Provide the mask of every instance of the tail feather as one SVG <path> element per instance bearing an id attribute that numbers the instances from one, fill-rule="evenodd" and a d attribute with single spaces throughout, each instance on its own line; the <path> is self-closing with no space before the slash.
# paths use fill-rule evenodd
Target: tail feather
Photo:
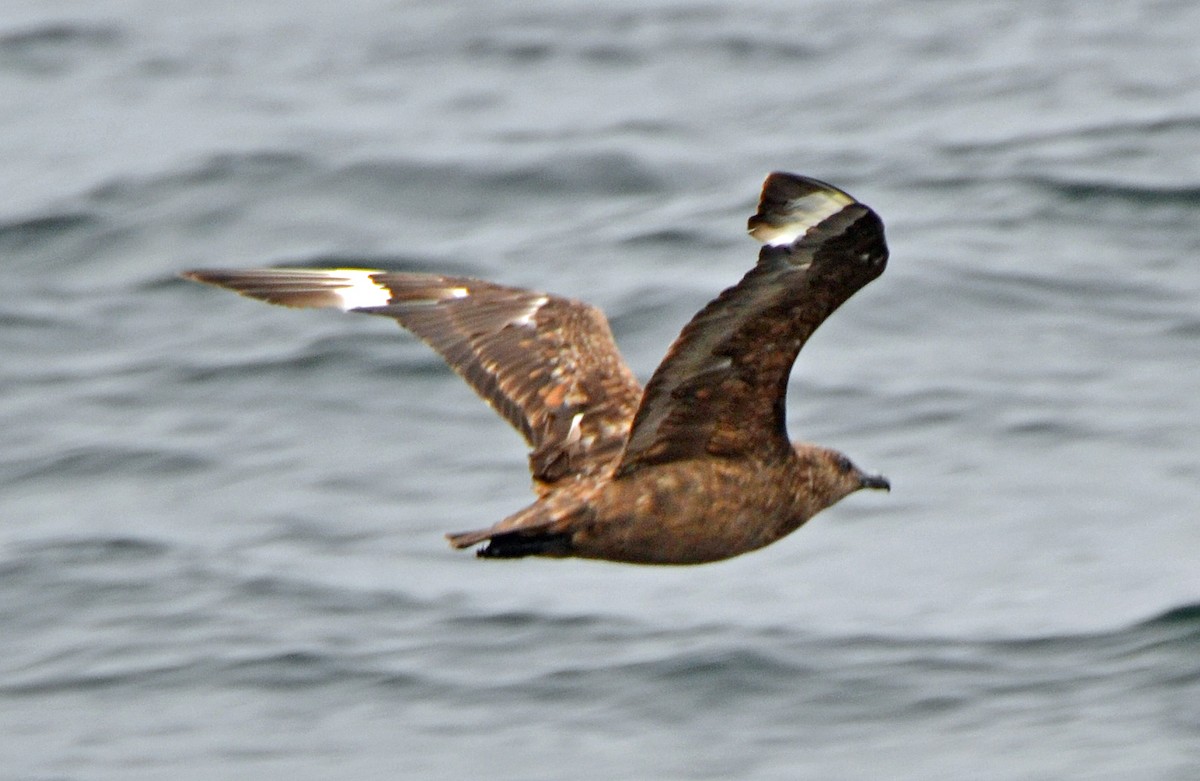
<path id="1" fill-rule="evenodd" d="M 485 541 L 489 539 L 494 532 L 491 528 L 487 529 L 458 533 L 451 533 L 445 535 L 451 546 L 457 549 L 464 549 Z"/>
<path id="2" fill-rule="evenodd" d="M 563 533 L 533 532 L 498 532 L 492 529 L 446 535 L 452 546 L 459 549 L 465 548 L 484 542 L 488 544 L 477 551 L 477 556 L 484 558 L 518 558 L 535 555 L 548 556 L 567 556 L 570 552 L 570 535 Z"/>
<path id="3" fill-rule="evenodd" d="M 570 535 L 549 533 L 535 534 L 510 533 L 492 537 L 486 546 L 479 549 L 476 555 L 481 558 L 519 558 L 529 556 L 539 556 L 562 557 L 570 555 Z"/>
<path id="4" fill-rule="evenodd" d="M 577 520 L 580 513 L 588 509 L 577 497 L 563 493 L 544 497 L 488 528 L 445 535 L 454 548 L 461 549 L 487 542 L 487 546 L 477 550 L 477 556 L 489 558 L 515 558 L 534 555 L 549 556 L 571 556 L 572 521 Z"/>

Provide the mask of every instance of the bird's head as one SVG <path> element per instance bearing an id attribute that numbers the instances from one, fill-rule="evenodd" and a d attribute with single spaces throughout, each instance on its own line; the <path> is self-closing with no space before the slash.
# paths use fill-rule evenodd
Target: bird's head
<path id="1" fill-rule="evenodd" d="M 802 462 L 808 465 L 809 482 L 806 488 L 818 505 L 813 512 L 831 506 L 850 494 L 864 488 L 890 491 L 890 482 L 882 475 L 865 473 L 843 454 L 835 450 L 805 443 L 794 443 L 794 449 Z"/>

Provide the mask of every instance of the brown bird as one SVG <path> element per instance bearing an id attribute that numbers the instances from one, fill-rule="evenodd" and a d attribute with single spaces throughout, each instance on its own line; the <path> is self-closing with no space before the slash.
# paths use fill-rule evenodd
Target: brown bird
<path id="1" fill-rule="evenodd" d="M 332 308 L 391 317 L 426 342 L 528 441 L 536 501 L 486 529 L 447 535 L 456 549 L 479 545 L 480 557 L 568 556 L 644 564 L 695 564 L 721 560 L 766 546 L 798 528 L 815 514 L 861 488 L 891 489 L 885 477 L 866 474 L 838 451 L 789 439 L 784 416 L 789 371 L 806 340 L 839 305 L 884 271 L 888 255 L 882 223 L 874 211 L 837 188 L 813 179 L 776 171 L 765 179 L 757 213 L 748 220 L 749 233 L 763 244 L 756 267 L 700 311 L 683 330 L 643 390 L 621 357 L 603 312 L 581 301 L 462 277 L 355 269 L 197 270 L 183 276 L 269 302 L 294 307 Z"/>

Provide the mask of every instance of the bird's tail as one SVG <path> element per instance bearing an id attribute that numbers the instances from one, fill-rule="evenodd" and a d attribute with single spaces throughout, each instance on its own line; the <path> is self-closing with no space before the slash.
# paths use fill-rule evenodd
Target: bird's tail
<path id="1" fill-rule="evenodd" d="M 486 546 L 477 551 L 477 556 L 489 558 L 516 558 L 533 555 L 552 556 L 570 556 L 570 532 L 565 530 L 564 522 L 571 513 L 564 513 L 565 507 L 555 507 L 553 500 L 548 502 L 539 500 L 488 528 L 445 535 L 454 548 L 462 549 L 486 542 Z"/>
<path id="2" fill-rule="evenodd" d="M 451 546 L 457 549 L 464 549 L 489 540 L 495 532 L 490 528 L 486 529 L 457 533 L 449 533 L 445 535 Z"/>
<path id="3" fill-rule="evenodd" d="M 556 534 L 552 533 L 535 535 L 516 533 L 504 535 L 498 535 L 490 538 L 487 545 L 478 549 L 476 555 L 481 558 L 519 558 L 528 556 L 565 557 L 571 555 L 570 537 L 566 534 Z"/>

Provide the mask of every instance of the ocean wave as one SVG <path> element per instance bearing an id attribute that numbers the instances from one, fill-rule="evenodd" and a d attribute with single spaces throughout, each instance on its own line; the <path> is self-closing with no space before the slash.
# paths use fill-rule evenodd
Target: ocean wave
<path id="1" fill-rule="evenodd" d="M 1041 272 L 1012 269 L 963 268 L 957 271 L 952 282 L 955 295 L 976 300 L 983 309 L 1007 312 L 1069 312 L 1082 301 L 1103 312 L 1116 312 L 1126 316 L 1139 313 L 1148 318 L 1160 318 L 1163 302 L 1172 302 L 1178 298 L 1178 292 L 1159 285 L 1123 277 L 1095 274 L 1061 274 L 1052 269 Z"/>
<path id="2" fill-rule="evenodd" d="M 16 29 L 0 32 L 0 52 L 11 49 L 25 49 L 43 46 L 54 46 L 84 44 L 91 45 L 110 45 L 122 39 L 121 29 L 115 26 L 62 21 L 39 24 L 23 29 Z"/>
<path id="3" fill-rule="evenodd" d="M 1044 175 L 1023 177 L 1024 183 L 1048 192 L 1057 198 L 1073 201 L 1115 201 L 1143 207 L 1171 206 L 1184 207 L 1193 207 L 1200 203 L 1200 184 L 1154 184 L 1145 182 L 1097 179 L 1091 179 L 1080 176 L 1070 177 Z"/>
<path id="4" fill-rule="evenodd" d="M 169 194 L 179 197 L 195 197 L 195 191 L 205 187 L 233 184 L 265 186 L 318 170 L 320 166 L 313 156 L 285 149 L 217 153 L 171 170 L 147 177 L 118 177 L 94 186 L 86 195 L 92 203 L 104 206 L 132 205 L 150 200 L 155 201 Z"/>
<path id="5" fill-rule="evenodd" d="M 306 210 L 314 201 L 331 210 L 350 210 L 346 221 L 369 221 L 369 214 L 387 214 L 390 230 L 396 230 L 396 213 L 427 222 L 420 227 L 435 236 L 455 236 L 464 224 L 480 220 L 482 216 L 517 208 L 526 219 L 534 219 L 539 203 L 560 204 L 565 197 L 606 197 L 660 192 L 664 184 L 659 169 L 632 153 L 604 149 L 561 153 L 524 160 L 464 159 L 441 161 L 384 155 L 345 160 L 285 150 L 263 150 L 217 154 L 147 177 L 116 177 L 91 188 L 84 196 L 88 209 L 75 218 L 53 216 L 9 225 L 9 241 L 39 240 L 48 232 L 69 229 L 80 233 L 97 227 L 95 219 L 111 219 L 116 226 L 137 235 L 165 219 L 178 224 L 178 230 L 208 235 L 217 227 L 255 216 L 270 223 L 291 219 L 280 211 L 288 203 L 301 202 Z M 400 255 L 391 262 L 403 265 L 410 259 Z M 0 241 L 4 241 L 4 227 L 0 225 Z"/>
<path id="6" fill-rule="evenodd" d="M 332 181 L 372 187 L 392 194 L 420 191 L 426 203 L 433 194 L 436 202 L 474 214 L 486 208 L 490 197 L 502 197 L 506 201 L 518 195 L 524 198 L 555 198 L 565 193 L 611 195 L 661 191 L 662 183 L 656 169 L 630 152 L 590 151 L 564 152 L 527 162 L 513 161 L 502 163 L 492 160 L 475 164 L 462 160 L 446 163 L 388 158 L 362 160 L 341 166 L 331 175 Z"/>
<path id="7" fill-rule="evenodd" d="M 50 540 L 9 548 L 0 562 L 4 618 L 25 637 L 25 649 L 7 662 L 0 691 L 13 697 L 102 689 L 172 688 L 300 690 L 337 686 L 452 702 L 507 698 L 535 702 L 581 700 L 658 719 L 719 703 L 789 710 L 801 703 L 854 712 L 867 707 L 879 718 L 950 713 L 998 697 L 1043 697 L 1047 691 L 1104 690 L 1108 687 L 1191 687 L 1200 682 L 1200 604 L 1185 604 L 1125 627 L 1106 632 L 993 639 L 821 634 L 790 626 L 745 627 L 721 623 L 673 626 L 604 614 L 489 609 L 453 598 L 422 599 L 399 589 L 375 589 L 325 582 L 301 573 L 291 576 L 257 573 L 209 558 L 203 551 L 143 536 L 96 536 Z M 102 641 L 115 625 L 121 642 Z"/>
<path id="8" fill-rule="evenodd" d="M 1183 627 L 1193 629 L 1200 633 L 1200 602 L 1181 605 L 1167 610 L 1136 625 L 1132 629 L 1155 629 L 1164 627 L 1171 628 Z"/>
<path id="9" fill-rule="evenodd" d="M 122 29 L 114 25 L 96 24 L 79 21 L 49 21 L 24 28 L 0 31 L 0 68 L 12 68 L 35 74 L 60 74 L 76 68 L 84 68 L 93 65 L 97 54 L 118 48 L 124 42 L 125 36 Z"/>
<path id="10" fill-rule="evenodd" d="M 171 375 L 182 385 L 205 386 L 213 382 L 250 376 L 263 380 L 274 378 L 294 378 L 335 372 L 392 379 L 417 376 L 452 376 L 441 358 L 415 339 L 407 340 L 398 332 L 382 334 L 367 329 L 357 330 L 348 324 L 345 331 L 332 336 L 296 337 L 294 345 L 283 354 L 264 355 L 257 353 L 181 360 Z"/>
<path id="11" fill-rule="evenodd" d="M 1200 126 L 1200 115 L 1184 114 L 1170 115 L 1131 119 L 1110 118 L 1099 124 L 1083 124 L 1067 127 L 1027 130 L 1010 134 L 1003 137 L 950 143 L 941 146 L 947 152 L 958 154 L 964 153 L 1016 151 L 1028 152 L 1042 146 L 1081 140 L 1094 143 L 1116 140 L 1153 138 L 1178 134 L 1192 135 Z"/>
<path id="12" fill-rule="evenodd" d="M 5 572 L 27 571 L 32 568 L 66 566 L 87 562 L 91 563 L 103 561 L 123 561 L 161 557 L 171 551 L 171 546 L 162 540 L 124 535 L 108 536 L 71 537 L 34 541 L 10 547 L 1 561 Z"/>
<path id="13" fill-rule="evenodd" d="M 94 477 L 110 474 L 128 474 L 132 472 L 148 472 L 161 475 L 172 475 L 188 473 L 212 464 L 211 459 L 188 452 L 158 448 L 142 448 L 111 444 L 92 444 L 63 449 L 44 455 L 11 459 L 6 462 L 0 482 L 11 485 L 26 481 L 33 481 L 50 475 L 56 479 Z"/>
<path id="14" fill-rule="evenodd" d="M 64 263 L 64 258 L 76 257 L 86 253 L 97 235 L 106 230 L 106 224 L 101 215 L 88 211 L 58 211 L 48 210 L 43 213 L 0 223 L 0 249 L 10 264 L 39 270 L 58 267 Z"/>

